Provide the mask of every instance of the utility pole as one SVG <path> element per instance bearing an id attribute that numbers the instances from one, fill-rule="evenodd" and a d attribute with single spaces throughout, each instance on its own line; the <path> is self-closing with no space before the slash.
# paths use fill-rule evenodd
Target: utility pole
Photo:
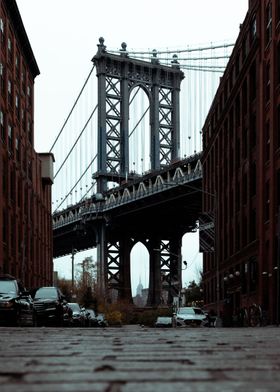
<path id="1" fill-rule="evenodd" d="M 72 247 L 71 262 L 71 267 L 72 277 L 71 282 L 72 294 L 73 296 L 74 290 L 74 257 L 77 252 L 77 249 L 73 248 Z"/>

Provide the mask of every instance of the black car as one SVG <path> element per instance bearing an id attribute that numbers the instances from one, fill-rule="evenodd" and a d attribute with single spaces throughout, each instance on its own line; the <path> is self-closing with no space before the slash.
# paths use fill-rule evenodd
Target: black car
<path id="1" fill-rule="evenodd" d="M 64 296 L 58 287 L 42 287 L 37 289 L 34 296 L 34 306 L 36 318 L 36 325 L 44 325 L 53 324 L 57 326 L 63 326 L 64 320 L 64 306 L 66 302 Z"/>
<path id="2" fill-rule="evenodd" d="M 155 327 L 160 328 L 169 328 L 173 326 L 172 321 L 172 317 L 167 317 L 162 316 L 158 317 L 155 323 Z"/>
<path id="3" fill-rule="evenodd" d="M 32 326 L 34 323 L 34 318 L 33 303 L 31 295 L 25 289 L 20 281 L 14 277 L 10 275 L 0 275 L 0 325 L 9 325 L 20 326 L 27 325 Z"/>

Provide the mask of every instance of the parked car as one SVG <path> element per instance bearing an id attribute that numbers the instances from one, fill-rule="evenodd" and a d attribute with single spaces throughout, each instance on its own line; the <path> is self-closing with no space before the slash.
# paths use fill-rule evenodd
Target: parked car
<path id="1" fill-rule="evenodd" d="M 68 302 L 65 301 L 63 304 L 63 325 L 66 326 L 71 326 L 73 321 L 72 318 L 73 312 L 71 308 L 68 303 Z"/>
<path id="2" fill-rule="evenodd" d="M 32 298 L 29 292 L 25 289 L 20 281 L 14 277 L 10 275 L 0 275 L 0 323 L 6 325 L 11 325 L 18 326 L 27 325 L 31 326 L 34 325 L 34 316 L 33 303 Z"/>
<path id="3" fill-rule="evenodd" d="M 53 324 L 59 326 L 63 326 L 64 312 L 64 307 L 63 307 L 66 302 L 64 297 L 62 293 L 59 288 L 55 287 L 42 287 L 36 290 L 34 298 L 34 306 L 36 318 L 36 325 L 40 325 Z"/>
<path id="4" fill-rule="evenodd" d="M 86 319 L 84 311 L 82 309 L 78 303 L 68 303 L 68 305 L 72 310 L 72 326 L 84 327 L 86 323 Z"/>
<path id="5" fill-rule="evenodd" d="M 179 308 L 176 314 L 176 318 L 177 326 L 204 326 L 207 324 L 208 320 L 207 321 L 207 316 L 200 307 L 182 307 L 180 308 Z"/>
<path id="6" fill-rule="evenodd" d="M 97 318 L 98 325 L 96 326 L 101 327 L 107 327 L 109 325 L 107 320 L 106 319 L 104 314 L 100 313 L 99 313 L 96 318 Z"/>
<path id="7" fill-rule="evenodd" d="M 160 316 L 162 317 L 157 317 L 155 324 L 155 327 L 160 328 L 168 328 L 173 326 L 172 323 L 172 317 L 166 317 Z"/>
<path id="8" fill-rule="evenodd" d="M 97 327 L 98 325 L 98 320 L 96 315 L 93 309 L 85 309 L 86 320 L 85 325 L 85 326 L 90 327 Z"/>

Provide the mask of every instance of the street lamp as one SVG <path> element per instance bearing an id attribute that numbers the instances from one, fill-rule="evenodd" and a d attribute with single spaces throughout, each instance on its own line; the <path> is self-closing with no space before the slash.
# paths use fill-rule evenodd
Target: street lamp
<path id="1" fill-rule="evenodd" d="M 74 288 L 74 258 L 75 254 L 79 251 L 77 249 L 73 248 L 72 249 L 71 257 L 71 261 L 72 267 L 71 265 L 72 277 L 71 285 L 72 289 L 72 294 L 73 296 Z"/>

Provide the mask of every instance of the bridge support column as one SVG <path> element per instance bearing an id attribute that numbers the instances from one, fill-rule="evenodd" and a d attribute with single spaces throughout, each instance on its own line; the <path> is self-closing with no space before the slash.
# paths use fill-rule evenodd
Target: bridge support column
<path id="1" fill-rule="evenodd" d="M 151 241 L 152 247 L 150 250 L 150 263 L 149 286 L 149 290 L 147 302 L 147 306 L 156 306 L 161 304 L 161 293 L 162 289 L 161 278 L 161 255 L 158 250 L 160 247 L 160 240 Z"/>
<path id="2" fill-rule="evenodd" d="M 97 230 L 98 237 L 97 248 L 97 277 L 98 293 L 101 299 L 102 298 L 106 298 L 107 296 L 107 274 L 108 276 L 107 269 L 107 255 L 106 228 L 106 224 L 105 222 L 101 222 Z"/>
<path id="3" fill-rule="evenodd" d="M 172 306 L 174 297 L 179 297 L 182 284 L 181 282 L 182 270 L 181 264 L 182 262 L 181 250 L 182 242 L 182 235 L 178 235 L 165 240 L 152 240 L 152 249 L 150 249 L 150 281 L 149 288 L 148 305 L 152 306 L 156 306 L 162 303 Z"/>
<path id="4" fill-rule="evenodd" d="M 132 297 L 131 288 L 130 265 L 130 255 L 131 245 L 128 236 L 125 236 L 121 239 L 120 244 L 120 264 L 119 268 L 120 272 L 120 282 L 118 292 L 118 299 L 121 300 L 125 300 L 131 303 L 133 302 Z"/>
<path id="5" fill-rule="evenodd" d="M 172 304 L 174 297 L 179 298 L 182 285 L 182 255 L 181 251 L 182 243 L 182 236 L 178 237 L 176 236 L 170 240 L 170 287 L 168 299 L 169 304 Z"/>

